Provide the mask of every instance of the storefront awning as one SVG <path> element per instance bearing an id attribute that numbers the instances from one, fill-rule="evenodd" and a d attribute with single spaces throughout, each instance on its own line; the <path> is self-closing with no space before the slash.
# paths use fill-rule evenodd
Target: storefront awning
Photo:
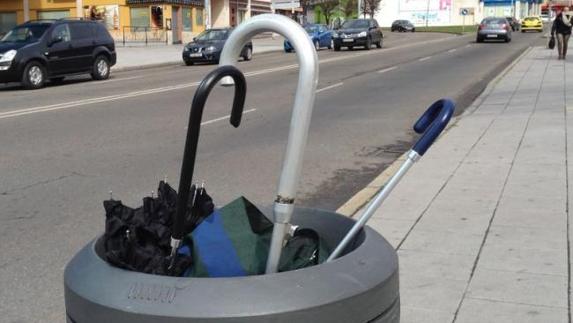
<path id="1" fill-rule="evenodd" d="M 204 1 L 200 0 L 126 0 L 126 4 L 129 5 L 153 4 L 162 4 L 183 5 L 196 6 L 203 7 L 204 5 Z"/>

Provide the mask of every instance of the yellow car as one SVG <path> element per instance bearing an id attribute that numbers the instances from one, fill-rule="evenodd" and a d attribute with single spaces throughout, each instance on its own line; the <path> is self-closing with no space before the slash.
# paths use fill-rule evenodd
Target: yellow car
<path id="1" fill-rule="evenodd" d="M 522 32 L 531 31 L 535 31 L 542 32 L 543 30 L 543 23 L 540 17 L 534 16 L 530 16 L 523 19 L 521 28 Z"/>

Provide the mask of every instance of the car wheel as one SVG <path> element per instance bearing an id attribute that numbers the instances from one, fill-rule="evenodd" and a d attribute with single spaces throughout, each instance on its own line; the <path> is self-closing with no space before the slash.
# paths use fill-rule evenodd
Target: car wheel
<path id="1" fill-rule="evenodd" d="M 348 49 L 349 50 L 351 50 L 349 51 L 353 50 L 353 46 L 349 46 Z"/>
<path id="2" fill-rule="evenodd" d="M 505 40 L 506 44 L 507 43 L 511 42 L 511 38 L 510 37 L 506 37 Z"/>
<path id="3" fill-rule="evenodd" d="M 415 28 L 412 28 L 412 32 L 415 32 Z"/>
<path id="4" fill-rule="evenodd" d="M 334 51 L 340 51 L 341 50 L 341 46 L 337 45 L 334 45 Z"/>
<path id="5" fill-rule="evenodd" d="M 45 83 L 46 79 L 46 70 L 44 66 L 38 62 L 31 62 L 26 65 L 22 78 L 22 83 L 25 89 L 38 89 L 43 87 Z"/>
<path id="6" fill-rule="evenodd" d="M 367 38 L 366 42 L 365 47 L 366 50 L 370 50 L 371 49 L 372 43 L 371 38 Z"/>
<path id="7" fill-rule="evenodd" d="M 525 30 L 521 30 L 522 33 L 525 33 Z"/>
<path id="8" fill-rule="evenodd" d="M 483 42 L 483 38 L 479 37 L 477 37 L 476 40 L 477 43 L 482 43 Z"/>
<path id="9" fill-rule="evenodd" d="M 94 62 L 91 75 L 94 80 L 104 80 L 109 78 L 110 74 L 110 66 L 109 61 L 105 56 L 101 55 L 97 56 Z"/>
<path id="10" fill-rule="evenodd" d="M 195 64 L 191 61 L 185 61 L 185 65 L 187 66 L 191 66 Z"/>
<path id="11" fill-rule="evenodd" d="M 314 43 L 315 50 L 318 51 L 320 50 L 320 45 L 318 40 L 315 40 Z"/>
<path id="12" fill-rule="evenodd" d="M 243 57 L 244 61 L 250 61 L 252 58 L 252 49 L 249 47 L 247 47 L 245 54 Z"/>

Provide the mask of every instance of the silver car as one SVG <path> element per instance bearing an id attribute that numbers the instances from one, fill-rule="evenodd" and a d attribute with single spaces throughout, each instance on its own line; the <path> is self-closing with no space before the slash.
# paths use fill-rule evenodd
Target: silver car
<path id="1" fill-rule="evenodd" d="M 505 17 L 489 17 L 483 19 L 478 28 L 476 42 L 480 43 L 486 40 L 503 40 L 506 42 L 510 42 L 512 37 L 511 25 L 510 24 Z"/>

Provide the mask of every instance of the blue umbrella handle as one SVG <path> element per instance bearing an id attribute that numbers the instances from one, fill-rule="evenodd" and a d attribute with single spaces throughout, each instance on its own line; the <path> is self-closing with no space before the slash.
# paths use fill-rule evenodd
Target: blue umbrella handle
<path id="1" fill-rule="evenodd" d="M 413 128 L 418 133 L 423 135 L 416 143 L 412 149 L 414 151 L 421 156 L 425 154 L 425 153 L 445 128 L 453 115 L 455 108 L 454 102 L 450 99 L 440 99 L 432 104 L 416 122 Z"/>

